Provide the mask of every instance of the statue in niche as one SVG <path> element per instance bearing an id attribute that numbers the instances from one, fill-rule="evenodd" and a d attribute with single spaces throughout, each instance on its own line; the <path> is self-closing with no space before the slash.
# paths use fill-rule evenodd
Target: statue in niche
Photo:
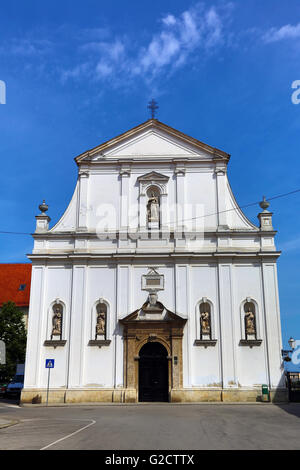
<path id="1" fill-rule="evenodd" d="M 209 304 L 205 302 L 201 304 L 200 309 L 200 321 L 201 333 L 201 337 L 205 336 L 210 338 L 211 332 L 211 325 L 210 312 L 210 308 Z"/>
<path id="2" fill-rule="evenodd" d="M 148 222 L 159 222 L 159 198 L 152 192 L 151 196 L 149 198 L 147 205 L 147 216 Z"/>
<path id="3" fill-rule="evenodd" d="M 106 308 L 105 304 L 101 303 L 97 305 L 97 314 L 96 333 L 96 338 L 97 340 L 97 336 L 105 336 L 106 332 Z"/>
<path id="4" fill-rule="evenodd" d="M 54 336 L 62 336 L 62 324 L 63 308 L 61 304 L 56 303 L 53 307 L 52 329 L 51 339 Z"/>
<path id="5" fill-rule="evenodd" d="M 255 315 L 255 314 L 252 310 L 250 305 L 246 308 L 248 308 L 245 313 L 245 328 L 246 336 L 251 335 L 256 335 Z"/>

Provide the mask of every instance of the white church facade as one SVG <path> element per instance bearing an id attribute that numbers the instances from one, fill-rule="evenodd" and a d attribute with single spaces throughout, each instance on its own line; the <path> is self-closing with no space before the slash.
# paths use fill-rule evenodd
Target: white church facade
<path id="1" fill-rule="evenodd" d="M 41 214 L 36 217 L 33 252 L 29 256 L 32 262 L 32 277 L 24 387 L 21 399 L 24 403 L 38 403 L 46 401 L 48 373 L 44 362 L 50 358 L 55 360 L 55 367 L 51 372 L 49 402 L 125 402 L 152 401 L 188 402 L 211 401 L 260 401 L 262 383 L 268 385 L 272 401 L 286 401 L 286 393 L 281 354 L 281 331 L 276 262 L 280 254 L 275 247 L 271 213 L 265 200 L 261 204 L 258 227 L 251 223 L 240 209 L 232 193 L 227 176 L 228 154 L 188 136 L 154 119 L 150 120 L 80 155 L 75 159 L 78 166 L 78 178 L 73 197 L 61 219 L 50 229 L 46 203 L 40 206 Z"/>

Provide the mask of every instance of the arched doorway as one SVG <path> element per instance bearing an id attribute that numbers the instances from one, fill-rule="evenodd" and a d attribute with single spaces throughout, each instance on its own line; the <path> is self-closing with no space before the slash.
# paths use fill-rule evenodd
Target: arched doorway
<path id="1" fill-rule="evenodd" d="M 167 358 L 168 354 L 166 349 L 160 342 L 147 342 L 141 349 L 139 353 L 139 401 L 144 402 L 168 402 L 168 360 Z"/>

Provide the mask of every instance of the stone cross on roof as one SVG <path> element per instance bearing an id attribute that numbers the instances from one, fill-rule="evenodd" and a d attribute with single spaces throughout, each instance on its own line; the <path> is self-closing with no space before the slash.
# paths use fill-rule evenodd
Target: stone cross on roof
<path id="1" fill-rule="evenodd" d="M 149 102 L 148 107 L 149 111 L 150 109 L 151 114 L 151 118 L 154 119 L 155 119 L 155 115 L 156 111 L 159 107 L 157 104 L 157 102 L 153 99 Z"/>

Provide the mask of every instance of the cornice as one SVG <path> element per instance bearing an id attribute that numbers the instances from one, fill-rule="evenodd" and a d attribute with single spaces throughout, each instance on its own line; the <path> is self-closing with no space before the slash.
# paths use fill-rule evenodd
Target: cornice
<path id="1" fill-rule="evenodd" d="M 133 262 L 139 259 L 143 259 L 147 260 L 151 259 L 168 260 L 180 259 L 193 260 L 199 259 L 212 261 L 213 259 L 218 260 L 236 260 L 234 261 L 249 259 L 258 261 L 269 261 L 273 259 L 276 260 L 281 255 L 281 251 L 265 252 L 261 251 L 257 252 L 243 252 L 243 253 L 235 251 L 229 252 L 218 252 L 182 252 L 158 253 L 152 252 L 134 253 L 113 253 L 109 254 L 91 253 L 87 253 L 53 254 L 28 254 L 27 257 L 31 260 L 74 260 L 106 260 L 111 262 L 114 260 L 130 260 Z"/>
<path id="2" fill-rule="evenodd" d="M 277 233 L 277 231 L 263 231 L 258 228 L 254 230 L 249 231 L 245 230 L 240 230 L 236 229 L 223 231 L 209 230 L 204 231 L 203 234 L 204 237 L 209 237 L 213 236 L 217 238 L 224 237 L 234 237 L 232 238 L 243 236 L 247 238 L 248 237 L 258 236 L 262 237 L 269 236 L 274 237 Z M 74 239 L 98 238 L 98 234 L 95 232 L 78 232 L 74 231 L 66 232 L 52 232 L 48 232 L 40 233 L 33 233 L 31 234 L 34 239 L 65 239 L 69 238 Z M 162 233 L 169 233 L 172 240 L 174 237 L 174 233 L 177 233 L 181 229 L 175 230 L 174 229 L 169 232 L 162 231 Z M 132 232 L 132 236 L 133 234 L 135 239 L 140 235 L 145 233 L 143 232 Z M 119 238 L 119 234 L 123 232 L 117 230 L 116 234 L 116 238 Z M 194 233 L 185 231 L 186 235 L 191 235 Z M 109 231 L 105 234 L 109 235 Z M 130 238 L 130 231 L 129 236 Z"/>
<path id="3" fill-rule="evenodd" d="M 135 157 L 125 157 L 115 156 L 103 157 L 103 159 L 95 161 L 83 161 L 77 162 L 79 168 L 92 168 L 113 165 L 113 166 L 125 164 L 142 164 L 149 165 L 149 163 L 154 164 L 179 163 L 196 163 L 204 166 L 210 164 L 214 165 L 215 161 L 211 159 L 199 156 L 188 156 L 184 158 L 181 155 L 177 157 L 173 155 L 160 155 L 145 154 Z M 221 159 L 217 161 L 220 161 L 226 167 L 228 163 L 228 159 Z"/>

